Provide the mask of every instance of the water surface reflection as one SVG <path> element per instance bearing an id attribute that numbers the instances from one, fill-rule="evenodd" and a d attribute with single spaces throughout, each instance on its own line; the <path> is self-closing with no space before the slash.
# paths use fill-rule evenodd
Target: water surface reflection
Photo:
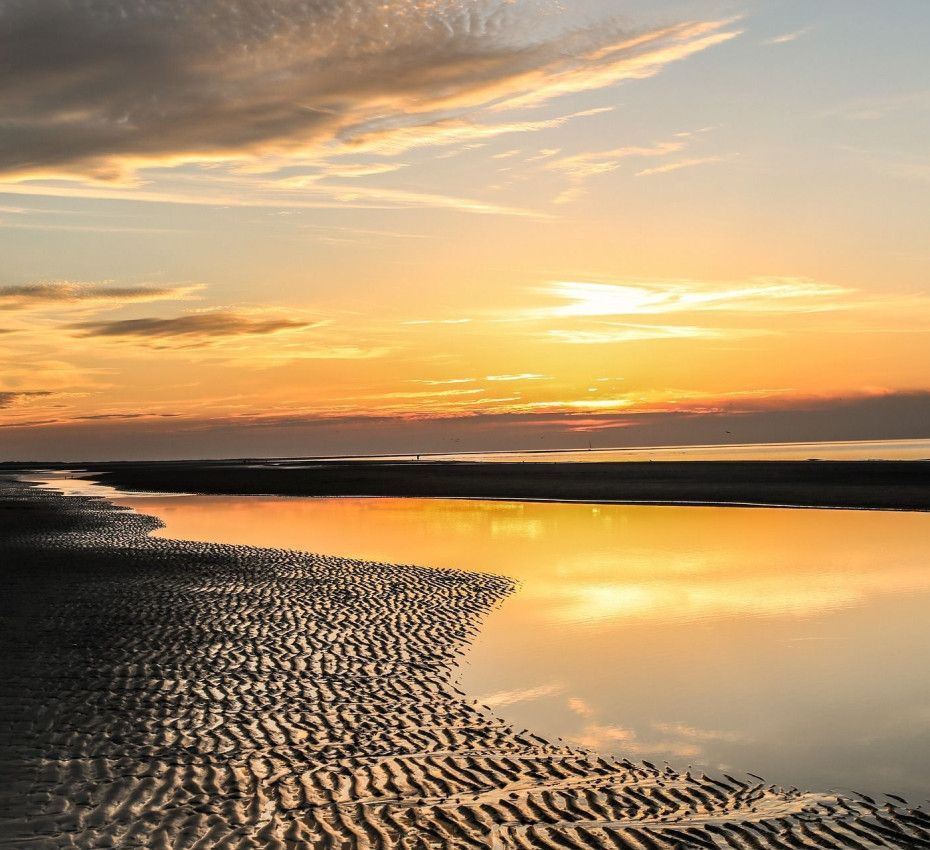
<path id="1" fill-rule="evenodd" d="M 165 536 L 303 549 L 373 560 L 466 568 L 507 574 L 520 581 L 519 590 L 490 616 L 462 672 L 461 686 L 521 727 L 630 757 L 736 771 L 751 770 L 779 783 L 899 793 L 916 800 L 930 797 L 930 606 L 930 515 L 913 513 L 570 504 L 418 499 L 305 499 L 187 496 L 122 499 L 124 503 L 163 519 Z"/>

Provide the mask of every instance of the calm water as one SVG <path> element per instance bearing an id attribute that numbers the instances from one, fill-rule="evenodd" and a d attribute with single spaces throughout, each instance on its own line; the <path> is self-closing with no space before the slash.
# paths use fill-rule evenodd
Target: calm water
<path id="1" fill-rule="evenodd" d="M 521 727 L 636 759 L 762 774 L 767 780 L 806 787 L 890 791 L 916 801 L 930 798 L 930 514 L 885 512 L 605 505 L 416 499 L 315 499 L 266 497 L 137 496 L 119 501 L 164 520 L 163 536 L 295 548 L 374 560 L 466 568 L 510 575 L 519 581 L 518 591 L 491 614 L 461 673 L 461 687 Z M 73 481 L 75 491 L 113 492 Z"/>
<path id="2" fill-rule="evenodd" d="M 913 460 L 930 459 L 930 439 L 910 439 L 905 440 L 810 442 L 616 448 L 599 448 L 591 450 L 519 451 L 409 455 L 359 456 L 344 459 L 387 460 L 439 460 L 495 462 L 591 462 L 665 460 Z M 317 462 L 326 458 L 290 458 L 255 461 L 259 465 L 270 465 L 288 468 L 297 467 L 306 462 Z"/>

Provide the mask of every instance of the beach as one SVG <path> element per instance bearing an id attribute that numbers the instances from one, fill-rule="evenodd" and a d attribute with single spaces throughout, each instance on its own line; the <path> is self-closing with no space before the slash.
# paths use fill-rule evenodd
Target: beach
<path id="1" fill-rule="evenodd" d="M 64 497 L 7 479 L 0 486 L 0 551 L 5 568 L 2 726 L 3 844 L 13 847 L 614 847 L 930 847 L 930 817 L 893 796 L 879 799 L 776 788 L 752 776 L 693 776 L 682 765 L 660 766 L 604 757 L 511 727 L 455 687 L 453 670 L 491 610 L 514 590 L 509 579 L 479 573 L 382 564 L 282 550 L 160 539 L 148 536 L 158 522 L 94 498 Z"/>
<path id="2" fill-rule="evenodd" d="M 0 850 L 930 850 L 930 195 L 928 185 L 930 3 L 667 0 L 0 0 L 0 757 Z"/>

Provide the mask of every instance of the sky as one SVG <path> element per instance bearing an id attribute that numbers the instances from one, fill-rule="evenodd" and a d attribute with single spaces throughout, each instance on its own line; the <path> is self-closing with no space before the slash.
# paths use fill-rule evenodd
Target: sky
<path id="1" fill-rule="evenodd" d="M 573 0 L 201 0 L 0 0 L 0 459 L 79 459 L 310 455 L 930 436 L 930 6 L 923 0 Z"/>

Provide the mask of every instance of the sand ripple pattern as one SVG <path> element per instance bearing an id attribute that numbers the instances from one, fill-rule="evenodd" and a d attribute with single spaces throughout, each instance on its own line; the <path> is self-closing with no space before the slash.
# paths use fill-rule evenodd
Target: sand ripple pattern
<path id="1" fill-rule="evenodd" d="M 158 522 L 93 499 L 66 498 L 11 482 L 0 482 L 0 567 L 2 571 L 2 689 L 0 705 L 0 846 L 14 848 L 151 848 L 157 850 L 344 848 L 510 848 L 662 850 L 674 848 L 930 848 L 930 817 L 898 800 L 847 799 L 780 790 L 753 779 L 697 776 L 557 745 L 507 724 L 454 688 L 451 671 L 486 615 L 512 588 L 507 579 L 483 574 L 378 564 L 286 551 L 152 539 L 146 535 Z"/>

